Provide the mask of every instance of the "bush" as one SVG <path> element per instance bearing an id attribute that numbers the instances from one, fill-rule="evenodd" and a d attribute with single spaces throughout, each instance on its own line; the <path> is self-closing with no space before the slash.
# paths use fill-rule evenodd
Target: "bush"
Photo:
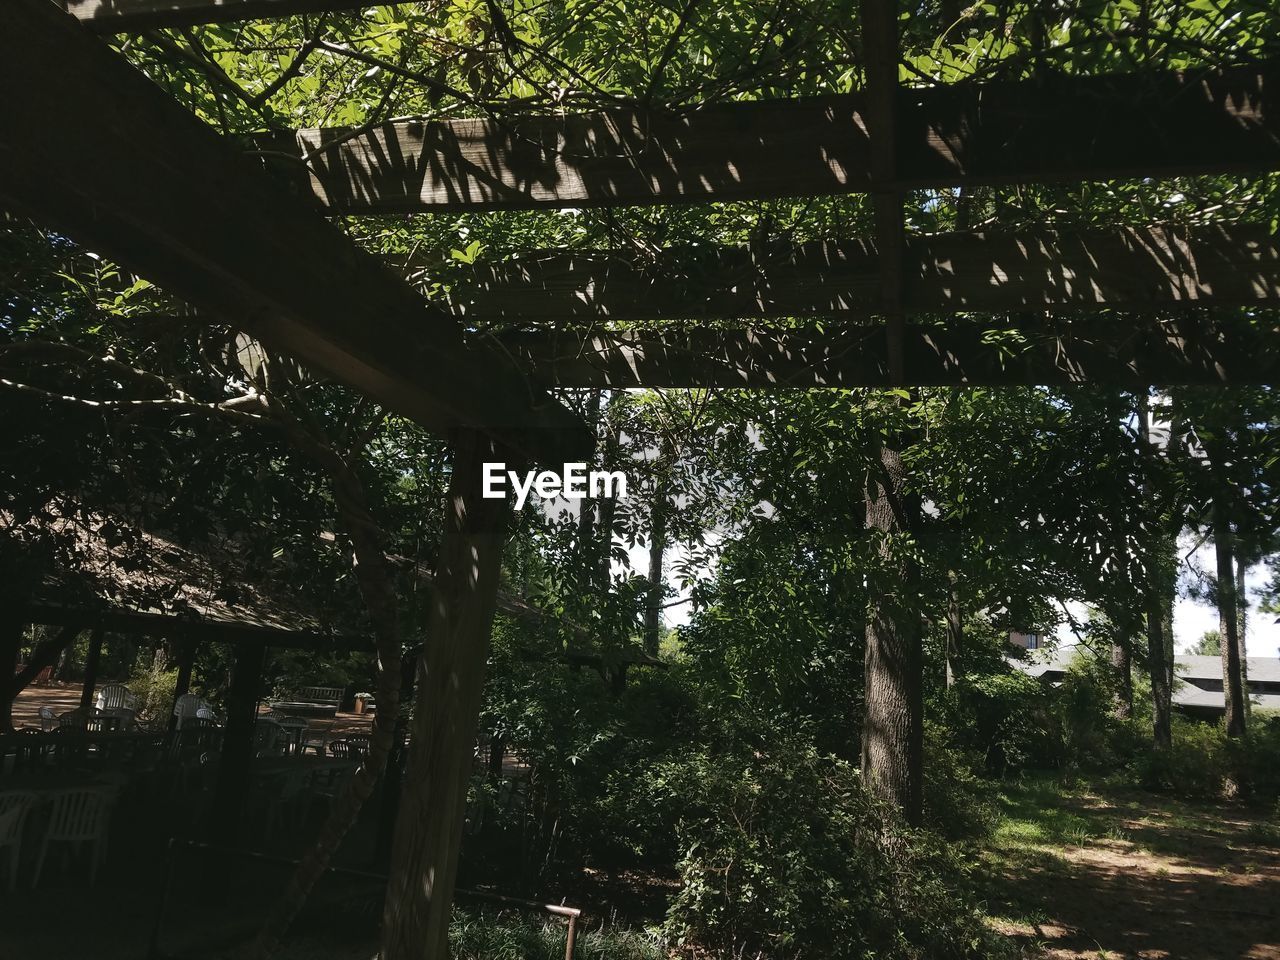
<path id="1" fill-rule="evenodd" d="M 178 674 L 177 669 L 165 670 L 154 661 L 150 665 L 139 667 L 129 679 L 127 685 L 129 689 L 139 700 L 137 717 L 144 722 L 149 721 L 166 720 L 173 708 Z"/>
<path id="2" fill-rule="evenodd" d="M 1171 747 L 1167 750 L 1146 749 L 1133 763 L 1134 776 L 1146 787 L 1196 799 L 1215 799 L 1238 796 L 1274 804 L 1280 796 L 1280 717 L 1261 712 L 1252 717 L 1248 736 L 1238 740 L 1228 738 L 1221 726 L 1174 716 Z"/>
<path id="3" fill-rule="evenodd" d="M 951 840 L 973 840 L 988 835 L 998 822 L 998 812 L 991 783 L 980 776 L 981 758 L 952 743 L 947 728 L 926 720 L 924 736 L 924 795 L 926 824 L 944 838 Z"/>
<path id="4" fill-rule="evenodd" d="M 961 867 L 930 834 L 901 831 L 864 789 L 856 771 L 848 764 L 795 744 L 740 755 L 703 754 L 688 766 L 685 793 L 689 814 L 679 825 L 683 887 L 668 913 L 668 929 L 680 947 L 734 957 L 805 958 L 938 958 L 999 956 L 1002 946 L 993 941 L 967 895 L 967 880 Z"/>

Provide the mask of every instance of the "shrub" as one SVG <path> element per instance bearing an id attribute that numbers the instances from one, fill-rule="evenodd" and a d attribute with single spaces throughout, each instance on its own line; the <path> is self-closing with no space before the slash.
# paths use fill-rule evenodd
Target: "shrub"
<path id="1" fill-rule="evenodd" d="M 943 837 L 952 840 L 977 839 L 990 833 L 997 823 L 998 813 L 991 783 L 978 775 L 982 759 L 951 742 L 948 729 L 934 722 L 926 721 L 924 736 L 924 792 L 926 824 Z"/>
<path id="2" fill-rule="evenodd" d="M 176 669 L 166 670 L 154 661 L 146 666 L 140 666 L 129 679 L 127 685 L 132 693 L 138 697 L 139 703 L 137 713 L 140 720 L 147 721 L 167 719 L 173 707 L 178 673 Z"/>
<path id="3" fill-rule="evenodd" d="M 1183 796 L 1204 799 L 1214 799 L 1238 795 L 1264 802 L 1275 802 L 1280 795 L 1280 717 L 1260 712 L 1252 717 L 1248 736 L 1238 740 L 1228 738 L 1221 726 L 1174 716 L 1171 747 L 1167 750 L 1146 749 L 1133 763 L 1135 777 L 1145 786 Z"/>
<path id="4" fill-rule="evenodd" d="M 704 754 L 689 765 L 685 793 L 689 814 L 680 824 L 682 889 L 668 913 L 668 929 L 678 944 L 687 951 L 705 950 L 732 957 L 807 958 L 938 958 L 999 956 L 1000 944 L 993 943 L 966 893 L 967 879 L 958 862 L 929 834 L 900 830 L 866 791 L 852 766 L 799 745 L 785 744 L 740 755 Z"/>

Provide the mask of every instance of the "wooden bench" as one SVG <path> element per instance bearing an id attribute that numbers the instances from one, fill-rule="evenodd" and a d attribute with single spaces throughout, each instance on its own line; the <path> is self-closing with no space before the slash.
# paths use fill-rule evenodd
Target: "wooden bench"
<path id="1" fill-rule="evenodd" d="M 268 701 L 268 705 L 272 710 L 283 714 L 336 715 L 345 688 L 340 687 L 306 686 L 291 691 L 282 698 Z"/>

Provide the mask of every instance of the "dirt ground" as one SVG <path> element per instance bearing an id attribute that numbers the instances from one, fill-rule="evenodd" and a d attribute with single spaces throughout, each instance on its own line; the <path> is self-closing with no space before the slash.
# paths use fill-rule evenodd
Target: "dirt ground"
<path id="1" fill-rule="evenodd" d="M 1101 795 L 1087 791 L 1074 796 L 1053 797 L 1042 791 L 1040 795 L 1016 800 L 989 864 L 997 879 L 992 912 L 1006 915 L 996 925 L 1021 943 L 1024 957 L 1054 960 L 1280 960 L 1280 825 L 1265 812 L 1233 806 L 1196 805 L 1135 793 Z"/>

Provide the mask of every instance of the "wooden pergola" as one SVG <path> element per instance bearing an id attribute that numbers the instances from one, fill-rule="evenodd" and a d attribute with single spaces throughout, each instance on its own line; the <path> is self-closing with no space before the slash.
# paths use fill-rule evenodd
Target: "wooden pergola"
<path id="1" fill-rule="evenodd" d="M 1280 170 L 1280 65 L 1249 63 L 1227 68 L 908 87 L 899 82 L 898 6 L 891 0 L 861 0 L 865 88 L 856 94 L 708 105 L 678 115 L 655 108 L 388 124 L 367 130 L 305 129 L 244 144 L 224 139 L 139 74 L 95 34 L 363 7 L 347 0 L 59 0 L 8 0 L 0 6 L 0 78 L 9 92 L 0 133 L 0 201 L 127 265 L 199 309 L 281 348 L 459 444 L 438 577 L 439 607 L 421 670 L 434 724 L 460 732 L 453 745 L 423 744 L 408 779 L 461 764 L 475 721 L 501 551 L 501 513 L 477 499 L 480 463 L 507 452 L 549 463 L 586 458 L 592 441 L 585 427 L 547 391 L 554 387 L 691 387 L 1255 383 L 1273 381 L 1280 352 L 1280 323 L 1255 309 L 1280 306 L 1280 241 L 1266 229 L 1238 223 L 917 235 L 904 228 L 907 191 L 990 185 L 1203 175 L 1255 175 Z M 867 193 L 875 230 L 863 239 L 779 247 L 669 249 L 643 259 L 628 251 L 531 251 L 516 261 L 478 269 L 442 303 L 428 304 L 398 272 L 356 247 L 325 216 L 720 202 Z M 1025 346 L 1010 358 L 985 336 L 984 315 L 1018 331 Z M 453 864 L 461 824 L 456 815 L 428 838 Z M 428 782 L 419 808 L 458 811 L 457 797 L 436 796 Z M 608 321 L 667 321 L 685 326 L 618 332 Z M 476 326 L 491 320 L 520 327 L 498 337 Z M 426 896 L 448 900 L 453 877 L 446 874 Z"/>

